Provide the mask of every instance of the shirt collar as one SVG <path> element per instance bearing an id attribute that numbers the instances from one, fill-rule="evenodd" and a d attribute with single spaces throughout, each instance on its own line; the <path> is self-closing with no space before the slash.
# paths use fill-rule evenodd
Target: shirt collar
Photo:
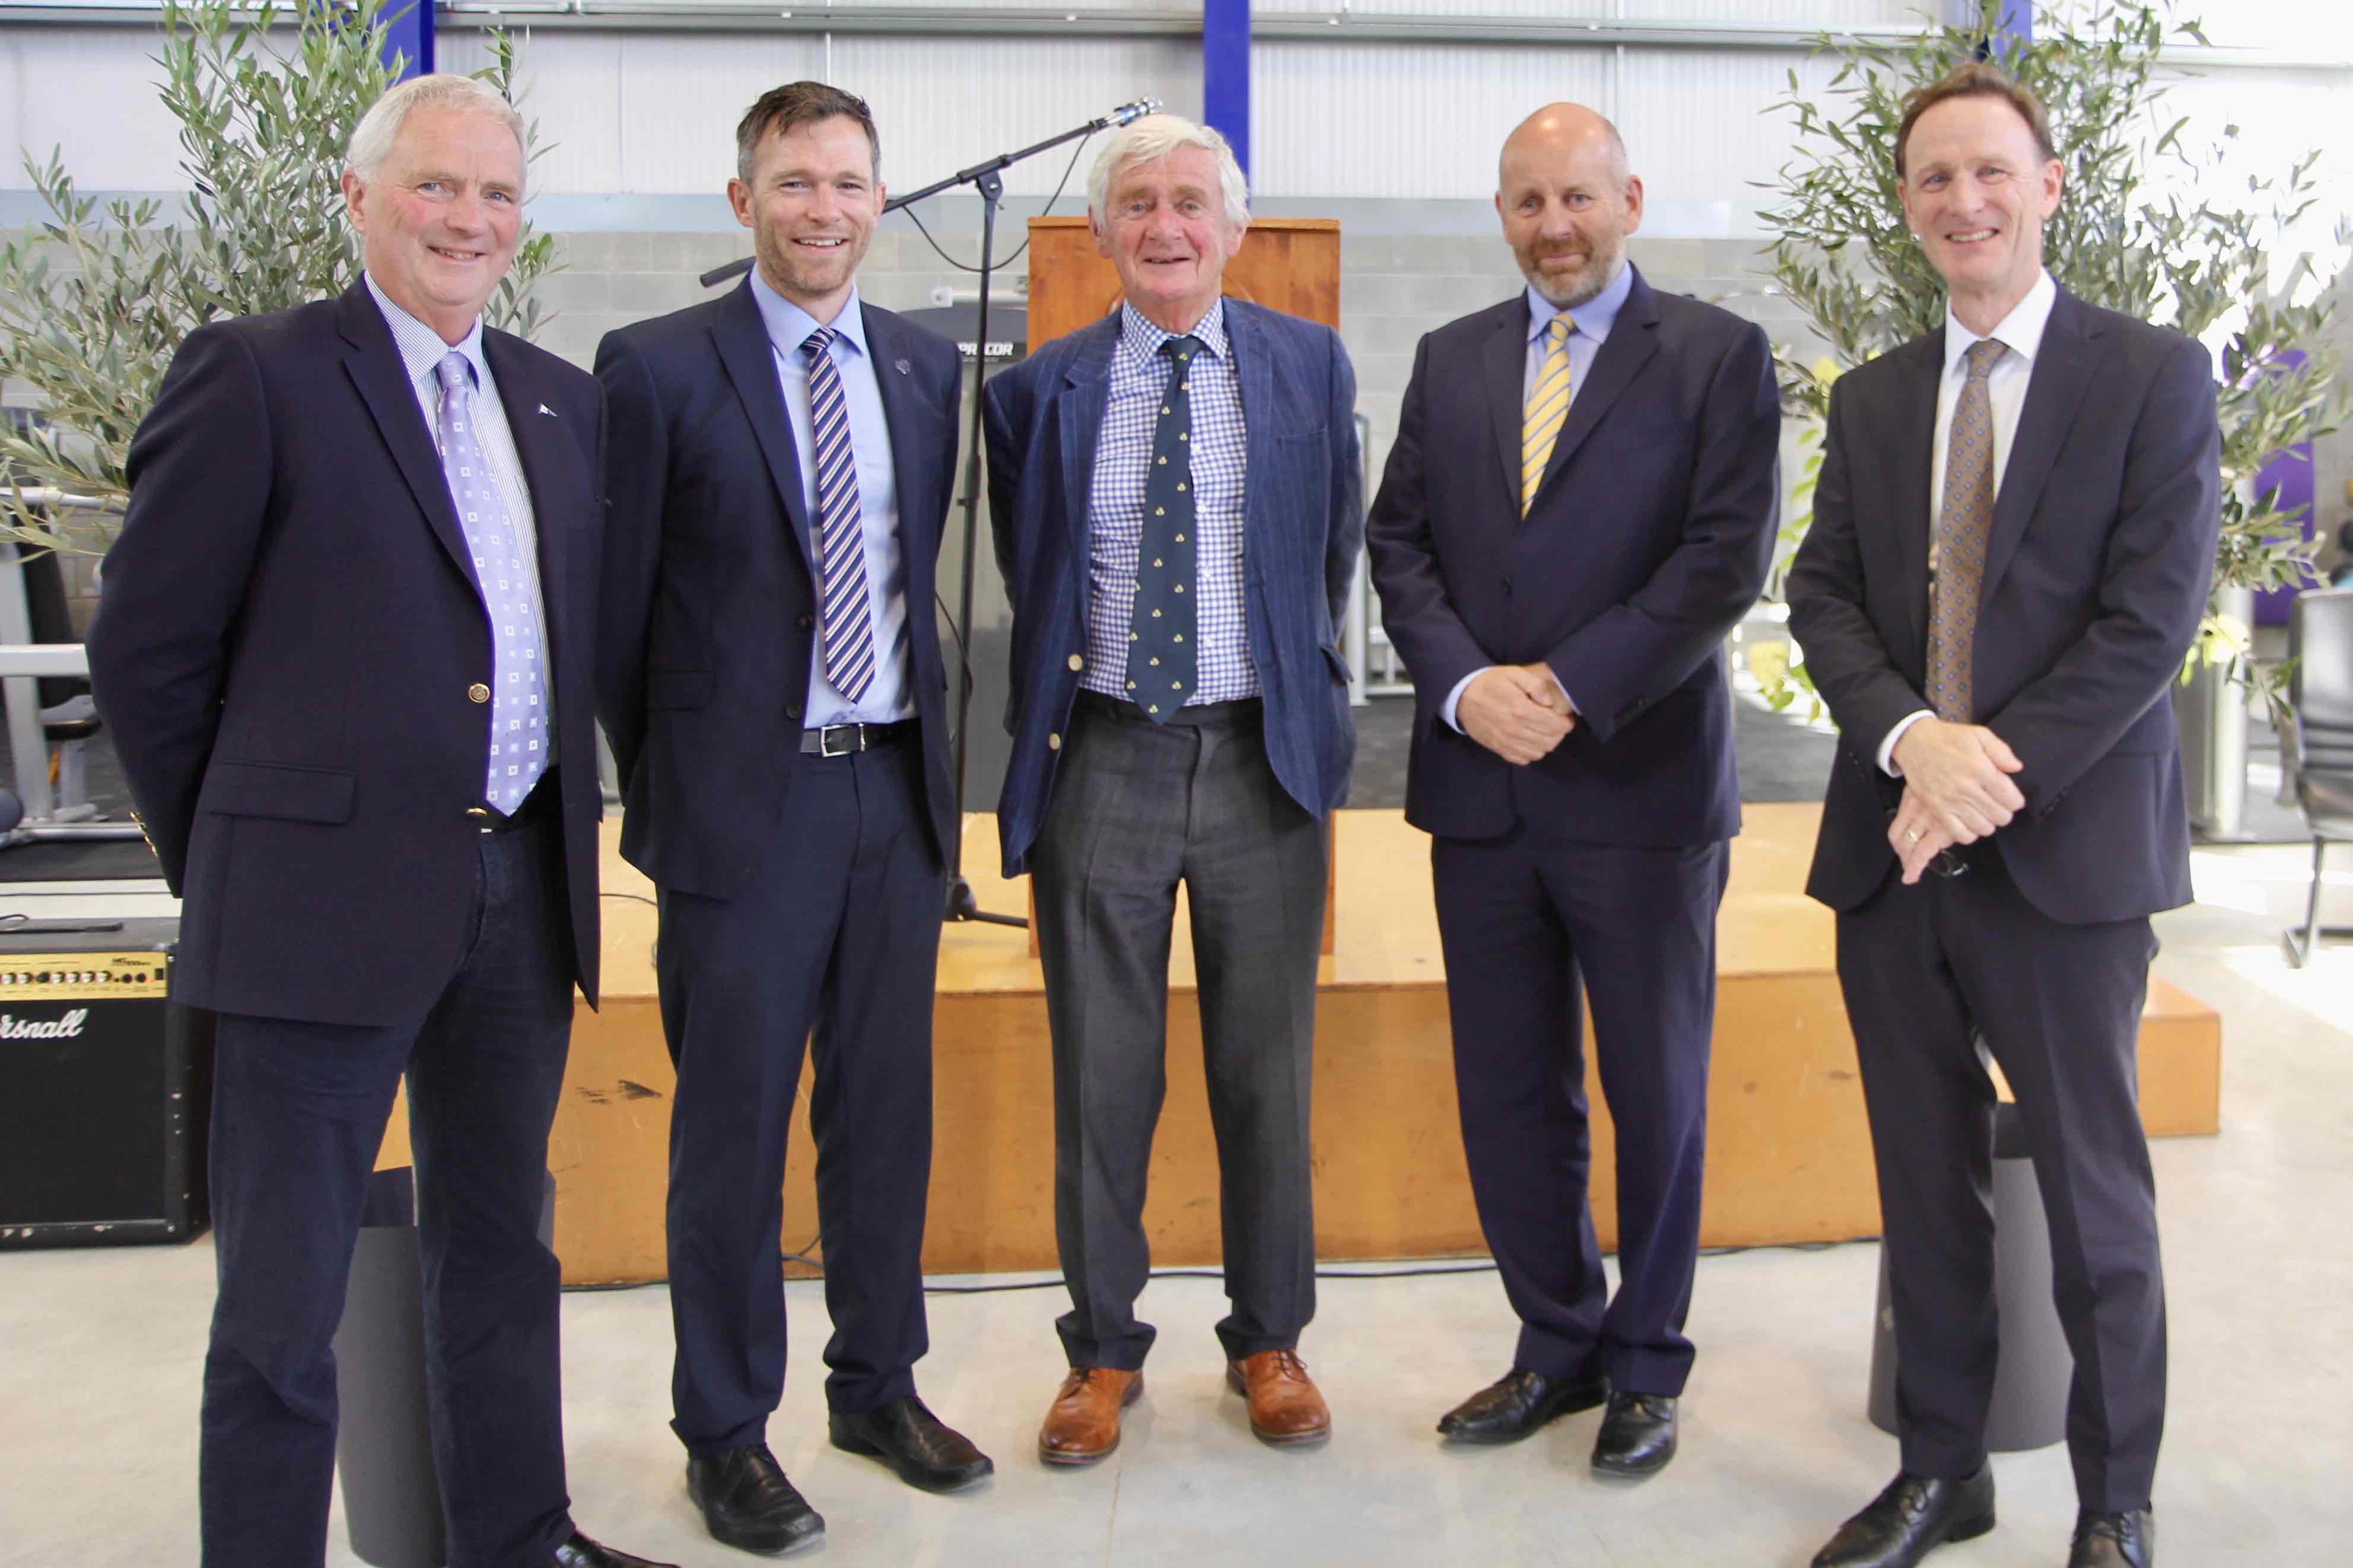
<path id="1" fill-rule="evenodd" d="M 2056 300 L 2056 284 L 2045 268 L 2020 303 L 1986 337 L 1994 338 L 2031 364 L 2037 354 Z M 1948 299 L 1945 335 L 1945 374 L 1950 377 L 1968 350 L 1982 338 L 1967 328 L 1952 313 Z"/>
<path id="2" fill-rule="evenodd" d="M 830 323 L 821 323 L 773 288 L 755 267 L 749 273 L 750 288 L 773 344 L 781 353 L 797 353 L 812 332 L 824 324 L 862 356 L 868 353 L 860 302 L 854 282 L 844 306 Z"/>
<path id="3" fill-rule="evenodd" d="M 1630 262 L 1621 261 L 1617 276 L 1592 300 L 1567 309 L 1574 324 L 1573 335 L 1585 335 L 1599 342 L 1606 339 L 1630 292 L 1634 271 Z M 1530 285 L 1525 293 L 1531 317 L 1528 336 L 1532 342 L 1543 334 L 1560 310 Z"/>
<path id="4" fill-rule="evenodd" d="M 1148 363 L 1157 357 L 1163 345 L 1180 334 L 1169 332 L 1149 321 L 1129 303 L 1122 302 L 1122 340 L 1126 348 Z M 1211 357 L 1225 361 L 1230 355 L 1222 294 L 1188 333 L 1199 341 Z"/>
<path id="5" fill-rule="evenodd" d="M 390 328 L 406 371 L 412 383 L 432 376 L 438 385 L 438 365 L 451 351 L 463 354 L 473 370 L 475 384 L 481 388 L 493 384 L 482 350 L 483 325 L 478 315 L 465 338 L 455 345 L 446 342 L 438 332 L 393 301 L 370 273 L 364 275 L 367 287 Z"/>

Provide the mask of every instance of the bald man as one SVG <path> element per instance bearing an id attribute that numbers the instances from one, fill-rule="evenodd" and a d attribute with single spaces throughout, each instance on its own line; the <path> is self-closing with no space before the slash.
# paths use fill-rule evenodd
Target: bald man
<path id="1" fill-rule="evenodd" d="M 1528 286 L 1521 295 L 1438 329 L 1421 341 L 1367 537 L 1387 631 L 1409 668 L 1417 694 L 1406 815 L 1430 835 L 1463 1134 L 1480 1219 L 1521 1326 L 1510 1373 L 1445 1415 L 1439 1431 L 1462 1444 L 1514 1442 L 1560 1415 L 1608 1404 L 1591 1462 L 1609 1475 L 1648 1476 L 1670 1462 L 1693 1347 L 1683 1334 L 1697 1252 L 1717 910 L 1739 810 L 1723 639 L 1760 593 L 1774 536 L 1778 402 L 1766 334 L 1723 310 L 1652 289 L 1623 256 L 1644 205 L 1617 129 L 1585 108 L 1561 103 L 1538 110 L 1510 135 L 1500 158 L 1496 211 Z M 1600 1079 L 1616 1123 L 1620 1289 L 1609 1298 L 1588 1203 L 1589 1145 L 1580 1037 L 1580 990 L 1592 1009 Z"/>

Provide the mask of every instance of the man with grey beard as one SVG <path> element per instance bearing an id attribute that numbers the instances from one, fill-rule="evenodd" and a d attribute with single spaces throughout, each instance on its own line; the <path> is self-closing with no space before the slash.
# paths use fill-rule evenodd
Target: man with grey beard
<path id="1" fill-rule="evenodd" d="M 1501 153 L 1496 209 L 1529 287 L 1522 295 L 1439 329 L 1421 342 L 1367 538 L 1386 625 L 1419 694 L 1407 797 L 1408 820 L 1430 833 L 1465 1146 L 1481 1222 L 1522 1327 L 1510 1373 L 1446 1415 L 1439 1430 L 1460 1443 L 1514 1442 L 1562 1414 L 1608 1403 L 1592 1464 L 1606 1474 L 1647 1476 L 1673 1458 L 1678 1400 L 1694 1355 L 1683 1331 L 1695 1274 L 1715 971 L 1715 920 L 1739 815 L 1723 638 L 1760 593 L 1772 545 L 1779 405 L 1765 333 L 1720 310 L 1653 290 L 1622 255 L 1644 206 L 1616 128 L 1581 106 L 1543 108 L 1514 132 Z M 1586 1195 L 1589 1147 L 1579 1030 L 1581 984 L 1594 1014 L 1600 1077 L 1616 1121 L 1621 1287 L 1609 1300 Z"/>

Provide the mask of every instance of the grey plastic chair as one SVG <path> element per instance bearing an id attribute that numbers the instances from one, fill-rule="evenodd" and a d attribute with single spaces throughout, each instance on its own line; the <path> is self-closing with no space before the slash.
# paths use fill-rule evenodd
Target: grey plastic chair
<path id="1" fill-rule="evenodd" d="M 2290 966 L 2303 968 L 2321 938 L 2353 936 L 2353 927 L 2323 927 L 2318 921 L 2326 848 L 2329 842 L 2353 840 L 2353 589 L 2306 592 L 2295 603 L 2290 621 L 2291 696 L 2296 717 L 2297 757 L 2295 795 L 2313 838 L 2313 865 L 2305 923 L 2282 933 Z"/>

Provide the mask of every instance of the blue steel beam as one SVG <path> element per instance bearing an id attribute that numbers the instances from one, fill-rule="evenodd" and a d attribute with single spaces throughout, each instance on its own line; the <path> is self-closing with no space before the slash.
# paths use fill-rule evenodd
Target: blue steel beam
<path id="1" fill-rule="evenodd" d="M 421 74 L 429 74 L 436 70 L 434 0 L 391 0 L 396 10 L 388 10 L 383 21 L 385 35 L 383 58 L 388 66 L 397 58 L 402 60 L 401 79 Z"/>
<path id="2" fill-rule="evenodd" d="M 1250 0 L 1204 0 L 1202 32 L 1205 122 L 1226 136 L 1246 177 L 1250 171 Z"/>

